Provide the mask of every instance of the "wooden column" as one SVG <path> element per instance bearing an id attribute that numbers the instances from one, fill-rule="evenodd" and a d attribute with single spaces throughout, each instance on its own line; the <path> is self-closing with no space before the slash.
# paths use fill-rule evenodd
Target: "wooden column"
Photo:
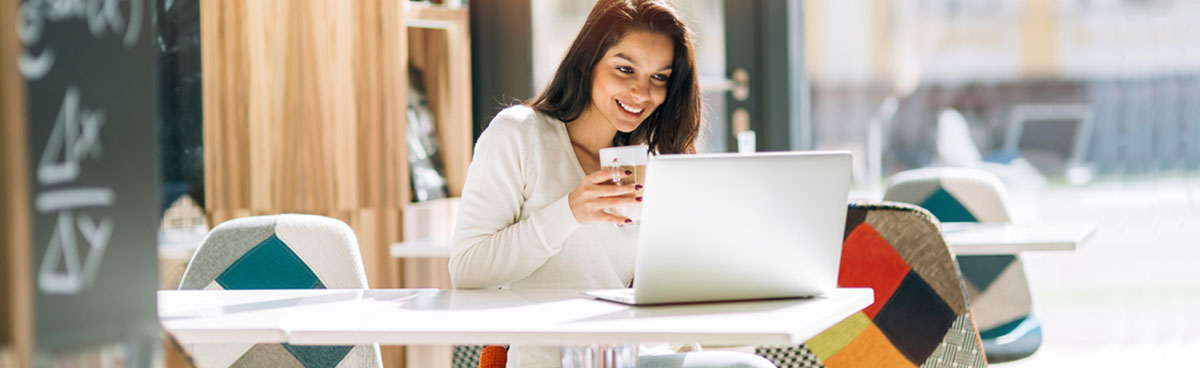
<path id="1" fill-rule="evenodd" d="M 16 66 L 20 47 L 14 31 L 18 1 L 5 1 L 0 3 L 0 39 L 0 126 L 0 245 L 0 299 L 4 299 L 0 306 L 0 366 L 29 367 L 32 348 L 33 297 L 31 292 L 30 265 L 31 228 L 29 198 L 27 156 L 27 140 L 24 87 L 24 82 Z"/>

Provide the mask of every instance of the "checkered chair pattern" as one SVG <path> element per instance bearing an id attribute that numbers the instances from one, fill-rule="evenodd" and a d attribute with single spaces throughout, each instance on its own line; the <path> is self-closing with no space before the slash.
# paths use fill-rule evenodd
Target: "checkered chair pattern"
<path id="1" fill-rule="evenodd" d="M 457 345 L 452 347 L 452 355 L 451 366 L 453 368 L 476 368 L 480 366 L 480 355 L 485 346 L 481 345 Z"/>
<path id="2" fill-rule="evenodd" d="M 230 290 L 241 289 L 363 289 L 368 287 L 356 237 L 350 227 L 339 220 L 320 216 L 292 214 L 240 218 L 223 223 L 209 232 L 189 263 L 181 281 L 180 289 Z M 336 346 L 298 346 L 287 344 L 192 344 L 190 348 L 198 366 L 206 367 L 381 367 L 382 362 L 378 345 Z"/>
<path id="3" fill-rule="evenodd" d="M 1011 361 L 1031 356 L 1040 346 L 1042 341 L 1041 324 L 1032 314 L 1032 298 L 1020 255 L 965 255 L 956 257 L 965 280 L 988 360 L 994 363 Z M 1000 179 L 990 172 L 969 168 L 923 168 L 898 173 L 890 181 L 883 200 L 910 203 L 923 207 L 943 222 L 1010 222 L 1011 218 L 1006 191 Z"/>
<path id="4" fill-rule="evenodd" d="M 924 209 L 905 204 L 885 202 L 881 203 L 852 203 L 848 210 L 838 283 L 840 287 L 871 287 L 876 299 L 871 305 L 799 346 L 777 347 L 757 347 L 756 352 L 781 367 L 986 367 L 986 362 L 961 277 L 935 219 Z"/>

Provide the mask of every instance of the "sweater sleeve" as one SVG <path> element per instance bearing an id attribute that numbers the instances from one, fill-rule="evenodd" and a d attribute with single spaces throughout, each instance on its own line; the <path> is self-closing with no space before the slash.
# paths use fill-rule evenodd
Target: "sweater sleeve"
<path id="1" fill-rule="evenodd" d="M 477 143 L 473 160 L 468 169 L 452 243 L 452 252 L 449 263 L 451 280 L 455 288 L 475 288 L 496 287 L 514 282 L 531 274 L 560 251 L 564 241 L 580 226 L 571 212 L 566 195 L 543 208 L 534 210 L 528 218 L 520 221 L 520 213 L 525 201 L 524 191 L 529 177 L 538 173 L 538 167 L 529 167 L 529 150 L 535 150 L 529 137 L 522 136 L 519 125 L 526 122 L 512 120 L 510 114 L 501 113 L 483 133 Z"/>

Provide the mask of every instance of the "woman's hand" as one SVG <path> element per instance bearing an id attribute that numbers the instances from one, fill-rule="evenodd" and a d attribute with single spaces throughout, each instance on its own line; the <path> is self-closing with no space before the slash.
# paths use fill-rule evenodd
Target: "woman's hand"
<path id="1" fill-rule="evenodd" d="M 606 222 L 621 225 L 628 224 L 633 221 L 626 217 L 611 214 L 604 211 L 604 209 L 638 204 L 641 199 L 640 195 L 641 185 L 613 185 L 614 179 L 622 179 L 633 174 L 632 171 L 624 170 L 615 174 L 611 168 L 604 168 L 586 176 L 577 187 L 568 195 L 568 203 L 574 216 L 578 223 L 583 224 L 598 222 Z"/>

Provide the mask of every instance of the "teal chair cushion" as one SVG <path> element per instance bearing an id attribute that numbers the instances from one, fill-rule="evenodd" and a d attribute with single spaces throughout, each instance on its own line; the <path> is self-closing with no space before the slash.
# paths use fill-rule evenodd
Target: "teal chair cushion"
<path id="1" fill-rule="evenodd" d="M 240 258 L 219 274 L 215 280 L 221 287 L 227 290 L 240 289 L 322 289 L 326 288 L 303 260 L 275 235 L 272 235 L 245 253 Z"/>

